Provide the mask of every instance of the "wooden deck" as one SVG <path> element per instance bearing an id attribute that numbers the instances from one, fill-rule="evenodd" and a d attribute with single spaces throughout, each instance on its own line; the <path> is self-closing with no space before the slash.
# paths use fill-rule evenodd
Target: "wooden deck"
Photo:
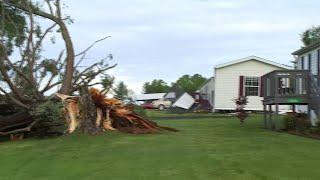
<path id="1" fill-rule="evenodd" d="M 266 105 L 277 105 L 275 104 L 284 105 L 294 105 L 292 104 L 299 105 L 297 104 L 305 105 L 309 104 L 310 94 L 310 81 L 311 83 L 310 74 L 309 70 L 288 70 L 286 71 L 274 71 L 270 73 L 265 75 L 262 79 L 263 89 L 264 94 L 263 95 L 264 99 L 263 104 Z"/>
<path id="2" fill-rule="evenodd" d="M 295 105 L 308 105 L 308 112 L 309 116 L 312 106 L 319 113 L 320 96 L 319 85 L 319 77 L 312 76 L 309 70 L 278 70 L 267 74 L 262 77 L 262 82 L 263 94 L 264 100 L 263 99 L 264 110 L 264 119 L 265 127 L 271 129 L 280 129 L 282 121 L 279 118 L 279 105 L 292 105 L 292 111 L 295 112 Z"/>

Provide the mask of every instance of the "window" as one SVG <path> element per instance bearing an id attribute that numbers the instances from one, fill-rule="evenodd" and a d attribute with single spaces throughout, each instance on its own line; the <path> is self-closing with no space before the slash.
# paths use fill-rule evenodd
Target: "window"
<path id="1" fill-rule="evenodd" d="M 304 70 L 305 65 L 304 56 L 302 56 L 301 59 L 301 70 Z"/>
<path id="2" fill-rule="evenodd" d="M 311 70 L 311 65 L 312 59 L 312 55 L 310 52 L 308 55 L 308 70 L 312 71 Z"/>
<path id="3" fill-rule="evenodd" d="M 245 81 L 244 85 L 245 91 L 245 96 L 259 96 L 259 77 L 245 77 Z"/>

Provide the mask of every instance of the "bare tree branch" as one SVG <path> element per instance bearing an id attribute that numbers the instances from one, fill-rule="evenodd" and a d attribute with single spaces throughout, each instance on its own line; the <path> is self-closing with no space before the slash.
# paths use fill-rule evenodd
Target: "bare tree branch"
<path id="1" fill-rule="evenodd" d="M 48 86 L 41 91 L 41 93 L 44 93 L 48 91 L 56 86 L 60 85 L 62 82 L 60 81 L 58 81 Z"/>
<path id="2" fill-rule="evenodd" d="M 27 109 L 31 108 L 29 107 L 23 103 L 19 100 L 15 98 L 12 94 L 7 92 L 2 88 L 0 86 L 0 91 L 6 95 L 11 101 L 17 105 L 26 109 Z"/>
<path id="3" fill-rule="evenodd" d="M 54 14 L 53 8 L 50 2 L 50 0 L 45 0 L 46 3 L 49 9 L 51 15 L 55 15 Z"/>
<path id="4" fill-rule="evenodd" d="M 33 51 L 32 56 L 34 60 L 35 58 L 35 56 L 37 51 L 40 47 L 43 41 L 49 32 L 51 32 L 51 30 L 57 25 L 55 22 L 54 24 L 50 26 L 50 27 L 46 29 L 40 38 L 36 43 L 33 49 Z"/>
<path id="5" fill-rule="evenodd" d="M 98 40 L 97 40 L 91 44 L 91 45 L 81 52 L 75 55 L 75 57 L 81 56 L 82 55 L 86 53 L 92 48 L 96 45 L 94 44 L 96 44 L 107 39 L 111 37 L 112 36 L 107 36 L 103 38 L 102 38 Z"/>
<path id="6" fill-rule="evenodd" d="M 93 72 L 89 75 L 85 75 L 87 74 L 84 72 L 91 71 L 89 70 L 93 68 L 98 64 L 94 64 L 82 72 L 76 77 L 76 81 L 74 81 L 74 87 L 73 91 L 79 90 L 78 89 L 82 86 L 80 85 L 85 84 L 87 85 L 91 83 L 96 77 L 104 72 L 117 66 L 117 64 L 114 64 L 114 65 L 102 68 L 100 68 L 97 70 Z M 80 79 L 80 83 L 79 81 Z"/>

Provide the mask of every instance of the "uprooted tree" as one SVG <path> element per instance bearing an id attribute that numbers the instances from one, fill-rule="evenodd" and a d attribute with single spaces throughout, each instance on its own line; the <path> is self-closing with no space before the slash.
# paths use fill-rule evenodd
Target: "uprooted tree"
<path id="1" fill-rule="evenodd" d="M 0 94 L 2 94 L 6 103 L 13 104 L 21 110 L 31 113 L 34 111 L 39 115 L 37 108 L 42 106 L 53 97 L 52 95 L 57 91 L 63 94 L 70 95 L 78 90 L 83 86 L 87 87 L 102 83 L 93 81 L 104 73 L 117 65 L 109 65 L 109 59 L 113 59 L 111 55 L 106 55 L 92 64 L 84 67 L 82 65 L 87 53 L 95 44 L 108 38 L 108 36 L 98 40 L 81 52 L 75 53 L 72 40 L 66 24 L 73 22 L 71 18 L 63 15 L 60 0 L 47 0 L 43 1 L 23 0 L 5 0 L 0 2 L 0 33 L 1 38 L 0 43 Z M 56 58 L 47 58 L 43 50 L 46 44 L 51 41 L 54 45 L 53 37 L 56 37 L 64 43 L 64 48 L 57 54 Z M 47 27 L 42 24 L 49 24 Z"/>
<path id="2" fill-rule="evenodd" d="M 10 101 L 23 108 L 30 109 L 35 102 L 41 101 L 46 98 L 45 94 L 60 86 L 59 92 L 64 94 L 69 95 L 78 90 L 84 84 L 91 86 L 98 83 L 91 84 L 95 78 L 114 66 L 109 66 L 106 60 L 113 57 L 109 55 L 108 56 L 91 65 L 86 68 L 79 68 L 87 52 L 94 44 L 107 38 L 100 39 L 83 51 L 76 54 L 74 49 L 72 40 L 66 24 L 71 21 L 70 17 L 63 17 L 61 10 L 60 0 L 45 0 L 49 12 L 46 12 L 44 7 L 35 1 L 23 0 L 7 0 L 1 2 L 1 38 L 0 47 L 1 83 L 2 85 L 0 91 L 6 95 Z M 56 34 L 61 35 L 60 39 L 64 42 L 65 48 L 59 53 L 55 59 L 50 58 L 46 58 L 42 51 L 43 44 L 46 38 Z M 40 18 L 53 24 L 48 27 L 44 27 L 39 24 Z M 19 54 L 18 59 L 14 56 L 9 56 L 13 53 Z M 17 23 L 16 19 L 20 19 Z"/>
<path id="3" fill-rule="evenodd" d="M 109 61 L 114 56 L 108 55 L 99 59 L 93 64 L 83 67 L 83 62 L 86 58 L 87 52 L 96 44 L 110 37 L 108 36 L 94 42 L 85 49 L 80 52 L 76 53 L 74 49 L 73 42 L 67 25 L 73 21 L 69 16 L 65 16 L 62 11 L 62 6 L 60 0 L 46 0 L 42 1 L 32 0 L 4 0 L 0 2 L 0 33 L 1 38 L 0 43 L 0 93 L 4 100 L 8 104 L 13 104 L 29 116 L 22 114 L 16 117 L 16 125 L 9 120 L 2 124 L 0 122 L 0 135 L 12 134 L 21 131 L 29 131 L 36 124 L 46 124 L 46 126 L 58 126 L 54 123 L 48 125 L 48 119 L 54 121 L 61 118 L 52 114 L 54 112 L 58 113 L 59 106 L 52 100 L 56 92 L 59 92 L 61 96 L 69 98 L 62 98 L 66 111 L 63 117 L 68 120 L 69 132 L 71 127 L 77 127 L 83 132 L 94 134 L 105 129 L 100 126 L 96 126 L 94 122 L 98 119 L 106 119 L 112 123 L 109 129 L 126 124 L 128 128 L 139 127 L 152 127 L 147 124 L 151 122 L 142 119 L 138 120 L 134 120 L 132 111 L 123 106 L 115 105 L 111 103 L 110 107 L 105 104 L 102 110 L 89 92 L 89 87 L 100 84 L 104 89 L 98 93 L 103 96 L 111 89 L 114 79 L 104 73 L 109 69 L 114 68 L 116 64 L 110 66 Z M 64 47 L 61 51 L 57 53 L 56 58 L 47 58 L 43 50 L 47 44 L 49 39 L 54 44 L 54 36 L 63 42 Z M 76 99 L 69 97 L 76 92 L 81 95 Z M 109 117 L 110 115 L 114 121 L 110 121 L 111 118 L 101 118 L 102 115 Z M 34 118 L 35 120 L 28 124 L 29 118 Z M 44 128 L 42 132 L 47 133 L 48 129 Z M 127 112 L 123 114 L 110 112 Z M 104 79 L 97 83 L 96 79 Z M 47 27 L 43 24 L 50 24 Z M 157 126 L 152 126 L 155 130 Z M 115 110 L 116 106 L 119 110 Z"/>

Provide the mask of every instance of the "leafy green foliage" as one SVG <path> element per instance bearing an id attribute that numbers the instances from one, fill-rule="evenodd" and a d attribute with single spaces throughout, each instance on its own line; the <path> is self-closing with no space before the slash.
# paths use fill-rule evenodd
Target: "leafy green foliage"
<path id="1" fill-rule="evenodd" d="M 307 46 L 320 41 L 320 26 L 314 26 L 309 29 L 308 29 L 301 35 L 301 39 L 305 46 Z"/>
<path id="2" fill-rule="evenodd" d="M 289 114 L 284 117 L 283 118 L 283 122 L 285 129 L 289 131 L 294 130 L 295 130 L 296 126 L 295 128 L 296 125 L 295 124 L 296 119 L 295 119 L 294 115 Z"/>
<path id="3" fill-rule="evenodd" d="M 103 87 L 103 88 L 108 90 L 113 86 L 115 78 L 111 76 L 106 74 L 103 78 L 102 77 L 101 83 Z"/>
<path id="4" fill-rule="evenodd" d="M 47 73 L 51 73 L 53 75 L 58 75 L 59 71 L 57 67 L 57 61 L 52 59 L 46 59 L 42 61 L 40 65 L 40 68 L 41 66 L 44 70 L 41 72 L 41 76 L 43 77 L 47 76 Z"/>
<path id="5" fill-rule="evenodd" d="M 46 137 L 59 135 L 63 134 L 63 133 L 66 128 L 66 124 L 64 121 L 62 110 L 63 107 L 61 103 L 56 102 L 52 101 L 46 101 L 42 103 L 37 105 L 36 107 L 31 113 L 35 120 L 38 121 L 33 132 L 33 135 L 40 137 Z"/>
<path id="6" fill-rule="evenodd" d="M 117 84 L 116 88 L 114 90 L 115 94 L 115 98 L 119 99 L 120 100 L 124 100 L 128 99 L 128 93 L 129 91 L 127 87 L 124 83 L 124 82 L 121 81 L 121 82 Z"/>
<path id="7" fill-rule="evenodd" d="M 149 93 L 164 93 L 168 92 L 169 88 L 170 88 L 167 83 L 163 80 L 159 79 L 155 79 L 151 82 L 148 82 L 144 83 L 143 88 L 143 92 L 148 94 Z"/>
<path id="8" fill-rule="evenodd" d="M 208 79 L 199 74 L 195 74 L 191 76 L 189 75 L 184 75 L 178 79 L 175 83 L 176 84 L 183 88 L 186 92 L 191 93 L 192 93 L 199 89 L 207 80 Z"/>
<path id="9" fill-rule="evenodd" d="M 297 131 L 301 133 L 304 133 L 311 128 L 311 124 L 308 118 L 308 115 L 303 113 L 290 113 L 283 118 L 283 122 L 285 130 L 290 131 Z"/>
<path id="10" fill-rule="evenodd" d="M 8 54 L 12 53 L 13 47 L 22 45 L 24 41 L 26 38 L 26 24 L 25 16 L 23 12 L 15 8 L 6 5 L 1 0 L 0 5 L 1 14 L 0 19 L 0 25 L 1 33 L 0 35 L 4 37 L 5 38 L 5 42 L 8 53 Z"/>
<path id="11" fill-rule="evenodd" d="M 147 115 L 147 111 L 142 107 L 137 105 L 133 105 L 133 107 L 134 113 L 135 113 L 140 116 L 145 118 L 149 117 Z"/>

